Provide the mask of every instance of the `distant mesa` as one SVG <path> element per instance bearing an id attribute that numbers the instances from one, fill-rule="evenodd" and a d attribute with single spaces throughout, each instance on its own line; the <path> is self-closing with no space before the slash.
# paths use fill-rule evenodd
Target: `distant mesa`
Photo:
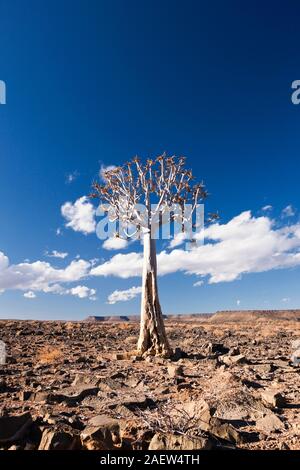
<path id="1" fill-rule="evenodd" d="M 89 316 L 83 321 L 90 322 L 131 322 L 129 321 L 135 322 L 140 321 L 140 315 L 118 316 L 113 316 Z M 196 319 L 206 319 L 210 318 L 213 314 L 199 313 L 194 314 L 177 314 L 163 315 L 164 320 L 188 321 L 192 321 Z"/>
<path id="2" fill-rule="evenodd" d="M 175 314 L 171 314 L 163 316 L 166 321 L 181 321 L 185 322 L 200 321 L 208 321 L 213 323 L 236 322 L 247 322 L 263 320 L 287 320 L 300 321 L 300 309 L 296 310 L 256 310 L 218 311 L 214 313 Z M 120 316 L 112 315 L 110 316 L 89 316 L 83 321 L 88 322 L 140 322 L 140 316 L 136 315 Z"/>
<path id="3" fill-rule="evenodd" d="M 217 311 L 209 320 L 214 323 L 235 322 L 244 322 L 262 320 L 277 320 L 300 321 L 300 310 L 250 310 L 228 311 Z"/>

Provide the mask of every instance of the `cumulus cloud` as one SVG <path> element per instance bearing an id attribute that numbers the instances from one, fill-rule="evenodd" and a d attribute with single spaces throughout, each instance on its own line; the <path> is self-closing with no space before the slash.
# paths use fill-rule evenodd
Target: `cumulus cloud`
<path id="1" fill-rule="evenodd" d="M 205 231 L 206 243 L 190 251 L 175 249 L 169 252 L 163 251 L 157 256 L 159 276 L 180 271 L 189 274 L 194 274 L 202 277 L 207 275 L 209 284 L 239 279 L 243 274 L 292 267 L 300 265 L 300 224 L 277 228 L 275 222 L 266 216 L 260 217 L 253 217 L 250 211 L 246 211 L 224 224 L 216 223 L 208 227 Z M 111 275 L 123 278 L 127 278 L 141 275 L 142 269 L 142 254 L 133 252 L 126 254 L 117 254 L 104 263 L 92 269 L 91 274 L 97 276 L 107 276 Z"/>
<path id="2" fill-rule="evenodd" d="M 71 228 L 77 232 L 81 232 L 86 235 L 95 232 L 96 227 L 95 214 L 95 208 L 91 203 L 85 195 L 75 201 L 75 203 L 68 202 L 64 203 L 61 208 L 61 212 L 64 218 L 67 220 L 66 227 Z"/>
<path id="3" fill-rule="evenodd" d="M 262 207 L 262 211 L 268 211 L 272 210 L 273 206 L 272 208 L 272 205 L 264 205 L 266 206 Z"/>
<path id="4" fill-rule="evenodd" d="M 292 205 L 289 205 L 287 206 L 283 209 L 281 215 L 282 213 L 282 217 L 293 217 L 295 214 L 296 213 L 295 210 Z"/>
<path id="5" fill-rule="evenodd" d="M 27 291 L 29 292 L 25 292 L 23 296 L 26 298 L 31 299 L 32 299 L 36 298 L 36 294 L 32 291 Z"/>
<path id="6" fill-rule="evenodd" d="M 77 282 L 88 275 L 90 270 L 91 264 L 86 261 L 81 259 L 73 261 L 64 268 L 60 269 L 53 267 L 50 263 L 42 261 L 36 261 L 31 263 L 27 262 L 16 264 L 10 264 L 7 256 L 0 252 L 0 290 L 19 290 L 27 292 L 30 291 L 35 292 L 39 291 L 43 292 L 62 293 L 64 289 L 62 285 L 68 283 Z"/>
<path id="7" fill-rule="evenodd" d="M 125 290 L 116 290 L 110 294 L 108 298 L 107 303 L 111 304 L 115 304 L 117 302 L 123 301 L 128 301 L 138 296 L 142 291 L 142 287 L 140 286 L 135 286 Z"/>
<path id="8" fill-rule="evenodd" d="M 79 285 L 77 286 L 72 288 L 65 291 L 64 293 L 79 297 L 80 299 L 89 298 L 92 300 L 96 300 L 95 299 L 96 290 L 94 289 L 88 288 L 87 286 Z"/>
<path id="9" fill-rule="evenodd" d="M 115 237 L 111 237 L 111 238 L 106 239 L 103 244 L 102 247 L 107 250 L 116 250 L 125 249 L 128 245 L 128 241 L 124 239 Z"/>
<path id="10" fill-rule="evenodd" d="M 91 270 L 91 275 L 96 276 L 104 276 L 106 277 L 111 275 L 123 278 L 127 278 L 141 275 L 142 269 L 143 257 L 141 253 L 132 252 L 127 254 L 118 254 L 114 256 L 108 261 L 102 264 L 95 267 Z"/>
<path id="11" fill-rule="evenodd" d="M 53 251 L 49 253 L 50 252 L 46 252 L 45 255 L 49 257 L 52 257 L 62 259 L 66 258 L 68 255 L 68 253 L 66 252 L 60 252 L 56 250 L 53 250 Z"/>

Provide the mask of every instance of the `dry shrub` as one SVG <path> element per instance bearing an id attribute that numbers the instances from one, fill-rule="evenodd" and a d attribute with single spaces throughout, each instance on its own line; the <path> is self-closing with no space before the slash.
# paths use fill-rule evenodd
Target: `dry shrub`
<path id="1" fill-rule="evenodd" d="M 122 323 L 121 322 L 117 324 L 112 325 L 114 326 L 121 330 L 125 330 L 126 331 L 132 329 L 133 325 L 129 323 L 124 323 L 126 322 Z"/>
<path id="2" fill-rule="evenodd" d="M 61 349 L 56 347 L 46 346 L 39 351 L 39 352 L 37 356 L 38 362 L 42 363 L 43 364 L 48 364 L 52 363 L 58 359 L 62 357 L 63 354 Z"/>

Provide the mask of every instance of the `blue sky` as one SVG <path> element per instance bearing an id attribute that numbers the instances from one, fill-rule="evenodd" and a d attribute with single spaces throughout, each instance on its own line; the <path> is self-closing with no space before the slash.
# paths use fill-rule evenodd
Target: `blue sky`
<path id="1" fill-rule="evenodd" d="M 87 263 L 96 258 L 95 267 L 109 260 L 118 253 L 104 249 L 94 233 L 84 234 L 67 227 L 60 208 L 68 201 L 73 205 L 75 201 L 89 193 L 91 183 L 102 165 L 119 164 L 136 154 L 145 157 L 157 155 L 164 151 L 187 156 L 187 163 L 200 180 L 204 179 L 211 195 L 206 205 L 206 211 L 219 210 L 226 235 L 231 236 L 232 225 L 241 227 L 238 237 L 246 251 L 253 241 L 252 230 L 257 244 L 249 248 L 250 266 L 242 259 L 245 252 L 232 251 L 233 266 L 224 258 L 221 245 L 211 255 L 227 281 L 212 281 L 211 266 L 199 259 L 203 277 L 181 267 L 159 278 L 161 302 L 165 313 L 213 311 L 219 309 L 300 307 L 298 254 L 299 192 L 300 107 L 291 103 L 291 82 L 300 78 L 298 2 L 259 2 L 217 1 L 212 4 L 198 1 L 73 1 L 0 0 L 0 77 L 7 85 L 7 105 L 0 105 L 0 202 L 1 227 L 0 236 L 0 317 L 80 319 L 92 314 L 128 314 L 139 312 L 139 296 L 125 302 L 107 303 L 108 296 L 117 289 L 123 291 L 140 285 L 140 277 L 121 278 L 115 275 L 93 275 Z M 58 278 L 61 292 L 45 292 L 43 281 Z M 53 251 L 69 253 L 64 259 L 45 255 Z M 135 243 L 121 253 L 141 252 L 141 248 Z M 76 274 L 65 270 L 75 260 Z M 75 290 L 80 285 L 97 291 Z M 234 234 L 230 246 L 237 247 L 237 240 Z M 233 269 L 237 277 L 229 281 Z M 231 271 L 224 274 L 224 263 Z M 202 279 L 201 287 L 192 285 Z M 216 244 L 220 234 L 213 234 Z M 78 292 L 88 296 L 79 299 Z"/>

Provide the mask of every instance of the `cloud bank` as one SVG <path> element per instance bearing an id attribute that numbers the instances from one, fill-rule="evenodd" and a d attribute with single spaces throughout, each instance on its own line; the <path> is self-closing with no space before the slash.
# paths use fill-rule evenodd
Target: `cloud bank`
<path id="1" fill-rule="evenodd" d="M 157 258 L 159 276 L 177 272 L 182 272 L 186 274 L 193 274 L 202 277 L 207 276 L 209 283 L 227 282 L 239 279 L 243 274 L 261 272 L 276 269 L 290 268 L 300 265 L 300 223 L 289 226 L 277 227 L 275 222 L 266 216 L 258 217 L 252 216 L 250 211 L 245 211 L 225 224 L 215 223 L 205 230 L 205 244 L 189 252 L 182 249 L 166 250 L 159 253 Z M 114 276 L 124 278 L 140 276 L 142 268 L 142 253 L 133 252 L 126 254 L 117 254 L 106 262 L 92 269 L 91 274 L 95 276 Z"/>

